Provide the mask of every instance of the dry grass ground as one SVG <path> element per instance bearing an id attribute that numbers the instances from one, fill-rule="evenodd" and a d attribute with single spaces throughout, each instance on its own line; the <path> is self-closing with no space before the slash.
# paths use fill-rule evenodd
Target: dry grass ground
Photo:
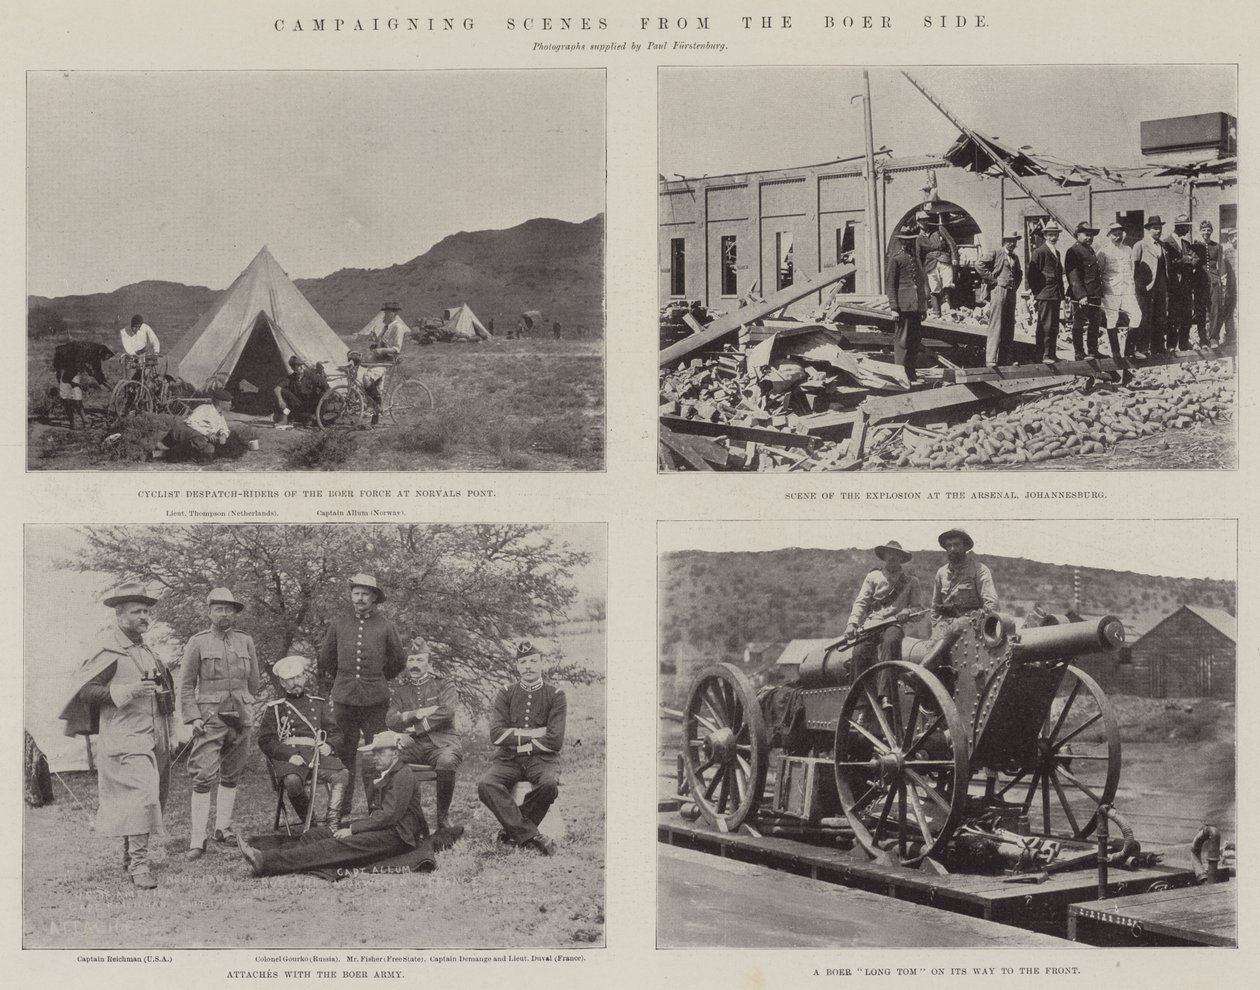
<path id="1" fill-rule="evenodd" d="M 26 808 L 23 854 L 23 942 L 26 947 L 216 947 L 429 948 L 590 947 L 604 944 L 605 772 L 603 684 L 568 687 L 570 719 L 560 795 L 542 827 L 560 846 L 553 858 L 497 845 L 498 824 L 476 798 L 476 780 L 489 762 L 483 724 L 463 735 L 468 751 L 457 784 L 451 817 L 466 828 L 463 838 L 438 857 L 438 870 L 428 874 L 353 876 L 333 884 L 305 875 L 254 879 L 235 847 L 210 845 L 209 855 L 196 863 L 186 863 L 189 784 L 184 761 L 176 769 L 166 810 L 165 863 L 156 868 L 159 890 L 141 893 L 122 875 L 120 841 L 96 836 L 89 827 L 96 804 L 96 775 L 76 772 L 65 779 L 87 810 L 81 810 L 56 781 L 57 803 L 40 809 Z M 260 753 L 255 750 L 238 799 L 237 828 L 244 835 L 270 832 L 275 801 Z M 426 808 L 432 808 L 431 785 L 425 793 Z"/>
<path id="2" fill-rule="evenodd" d="M 234 426 L 253 430 L 261 448 L 237 459 L 216 461 L 208 470 L 486 471 L 562 471 L 602 469 L 604 453 L 604 367 L 602 338 L 497 340 L 492 343 L 409 345 L 396 375 L 424 380 L 435 396 L 435 411 L 398 425 L 383 425 L 372 430 L 274 431 L 268 415 L 231 414 Z M 85 403 L 90 430 L 69 432 L 58 402 L 47 397 L 54 384 L 51 368 L 52 341 L 31 341 L 28 351 L 28 467 L 41 470 L 198 470 L 196 465 L 112 459 L 102 448 L 107 391 L 90 390 Z M 110 363 L 110 384 L 118 378 L 118 369 Z"/>

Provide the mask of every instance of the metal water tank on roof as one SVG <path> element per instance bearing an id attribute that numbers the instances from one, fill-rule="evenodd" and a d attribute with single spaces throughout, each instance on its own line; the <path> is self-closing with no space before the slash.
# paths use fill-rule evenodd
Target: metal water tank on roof
<path id="1" fill-rule="evenodd" d="M 1193 115 L 1142 121 L 1140 125 L 1141 152 L 1145 156 L 1193 155 L 1202 154 L 1207 157 L 1224 157 L 1236 154 L 1237 124 L 1235 116 L 1221 112 L 1212 112 Z"/>

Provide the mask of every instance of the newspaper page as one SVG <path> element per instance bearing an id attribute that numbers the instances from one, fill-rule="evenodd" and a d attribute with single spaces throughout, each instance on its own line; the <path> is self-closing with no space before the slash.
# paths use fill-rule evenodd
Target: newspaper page
<path id="1" fill-rule="evenodd" d="M 785 5 L 422 4 L 341 0 L 102 5 L 24 0 L 5 13 L 0 118 L 12 136 L 1 158 L 10 237 L 0 267 L 26 373 L 5 407 L 25 431 L 6 446 L 7 641 L 15 662 L 24 760 L 7 761 L 3 959 L 20 982 L 71 980 L 107 986 L 361 985 L 993 987 L 1234 984 L 1258 968 L 1245 923 L 1254 733 L 1247 719 L 1256 625 L 1243 600 L 1254 555 L 1251 407 L 1238 385 L 1246 177 L 1237 148 L 1255 89 L 1252 36 L 1243 4 L 1142 3 Z"/>

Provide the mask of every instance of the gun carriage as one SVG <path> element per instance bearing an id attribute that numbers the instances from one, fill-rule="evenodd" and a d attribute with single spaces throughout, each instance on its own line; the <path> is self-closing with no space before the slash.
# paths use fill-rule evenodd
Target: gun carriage
<path id="1" fill-rule="evenodd" d="M 1057 854 L 1057 839 L 1083 839 L 1097 828 L 1101 806 L 1112 804 L 1120 778 L 1121 748 L 1117 720 L 1099 684 L 1070 662 L 1078 655 L 1117 651 L 1124 643 L 1124 626 L 1114 615 L 1083 623 L 1048 616 L 1039 627 L 1018 629 L 1008 615 L 978 613 L 955 620 L 931 639 L 904 638 L 901 661 L 876 664 L 853 677 L 853 651 L 863 637 L 879 635 L 889 622 L 866 627 L 855 640 L 840 640 L 806 656 L 795 683 L 764 688 L 758 694 L 738 667 L 723 663 L 703 669 L 692 683 L 683 713 L 680 790 L 688 790 L 700 815 L 721 831 L 734 831 L 755 817 L 769 798 L 762 820 L 847 829 L 868 853 L 913 867 L 928 857 L 942 860 L 965 836 L 1001 832 L 1043 836 L 1045 859 Z M 765 783 L 773 759 L 775 783 L 767 796 Z"/>

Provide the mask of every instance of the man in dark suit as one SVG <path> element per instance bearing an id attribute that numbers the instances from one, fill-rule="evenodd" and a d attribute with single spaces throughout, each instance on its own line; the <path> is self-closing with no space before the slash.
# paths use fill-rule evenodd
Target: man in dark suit
<path id="1" fill-rule="evenodd" d="M 1182 214 L 1175 218 L 1173 235 L 1163 241 L 1168 271 L 1168 291 L 1167 346 L 1169 350 L 1188 350 L 1190 346 L 1189 334 L 1195 306 L 1194 293 L 1195 284 L 1198 279 L 1198 261 L 1191 248 L 1191 222 L 1188 215 Z"/>
<path id="2" fill-rule="evenodd" d="M 894 340 L 894 363 L 904 369 L 908 380 L 912 383 L 916 380 L 915 366 L 921 338 L 921 323 L 928 304 L 927 276 L 914 248 L 919 233 L 912 225 L 905 225 L 897 235 L 894 250 L 886 265 L 885 286 L 891 310 L 896 320 Z"/>
<path id="3" fill-rule="evenodd" d="M 1072 322 L 1072 334 L 1075 360 L 1083 360 L 1087 352 L 1090 358 L 1099 358 L 1099 328 L 1103 287 L 1101 268 L 1092 243 L 1099 230 L 1082 220 L 1075 229 L 1075 241 L 1065 253 L 1064 268 L 1073 305 Z"/>
<path id="4" fill-rule="evenodd" d="M 1144 350 L 1154 354 L 1166 353 L 1169 294 L 1169 273 L 1165 247 L 1161 237 L 1164 224 L 1160 215 L 1153 215 L 1144 223 L 1145 237 L 1133 246 L 1134 275 L 1135 289 L 1142 316 L 1142 322 L 1137 335 L 1130 334 L 1125 349 L 1125 356 L 1144 356 Z"/>
<path id="5" fill-rule="evenodd" d="M 1054 248 L 1062 229 L 1054 220 L 1048 220 L 1042 229 L 1043 241 L 1033 252 L 1029 259 L 1027 276 L 1028 286 L 1034 297 L 1037 318 L 1036 331 L 1036 347 L 1044 364 L 1054 364 L 1056 360 L 1057 336 L 1059 328 L 1061 303 L 1063 296 L 1063 266 Z"/>
<path id="6" fill-rule="evenodd" d="M 1014 332 L 1017 293 L 1023 279 L 1022 265 L 1015 250 L 1021 235 L 1015 231 L 1003 236 L 1001 247 L 977 261 L 977 271 L 989 289 L 990 309 L 986 362 L 991 368 L 1010 361 Z"/>

